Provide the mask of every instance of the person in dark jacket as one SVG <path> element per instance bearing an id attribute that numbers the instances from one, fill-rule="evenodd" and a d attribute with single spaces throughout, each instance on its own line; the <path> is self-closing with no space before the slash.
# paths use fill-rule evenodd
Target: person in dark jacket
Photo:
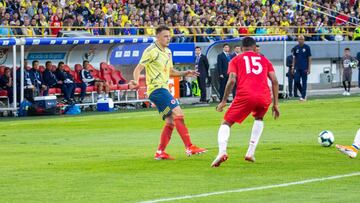
<path id="1" fill-rule="evenodd" d="M 292 69 L 296 70 L 295 71 L 294 77 L 295 83 L 295 88 L 299 89 L 301 94 L 300 101 L 306 101 L 307 83 L 308 76 L 311 72 L 311 51 L 310 46 L 304 43 L 305 39 L 303 35 L 298 36 L 298 45 L 297 45 L 292 49 L 293 51 L 293 65 Z"/>
<path id="2" fill-rule="evenodd" d="M 286 59 L 286 66 L 288 67 L 288 71 L 286 75 L 288 78 L 288 83 L 289 97 L 298 97 L 296 86 L 294 84 L 294 70 L 292 66 L 293 66 L 293 55 L 288 55 Z"/>
<path id="3" fill-rule="evenodd" d="M 33 68 L 29 71 L 30 79 L 32 83 L 35 87 L 36 93 L 38 95 L 47 96 L 48 94 L 48 88 L 45 84 L 43 80 L 43 78 L 41 73 L 39 70 L 39 61 L 35 60 L 32 63 Z"/>
<path id="4" fill-rule="evenodd" d="M 195 50 L 195 69 L 198 73 L 199 71 L 199 77 L 198 75 L 197 79 L 201 93 L 200 102 L 202 102 L 207 103 L 206 88 L 206 80 L 209 76 L 209 63 L 207 58 L 205 55 L 201 54 L 201 49 L 200 47 L 196 47 Z"/>
<path id="5" fill-rule="evenodd" d="M 6 90 L 7 91 L 7 95 L 9 100 L 9 103 L 12 104 L 13 102 L 13 80 L 11 76 L 11 72 L 10 68 L 6 67 L 4 71 L 4 76 L 3 74 L 0 78 L 0 89 Z"/>
<path id="6" fill-rule="evenodd" d="M 55 72 L 56 77 L 59 82 L 60 80 L 62 84 L 60 86 L 64 95 L 64 97 L 68 102 L 69 103 L 75 103 L 74 97 L 75 89 L 75 85 L 73 77 L 68 73 L 64 71 L 64 62 L 60 62 L 59 61 L 58 66 Z"/>
<path id="7" fill-rule="evenodd" d="M 58 80 L 57 79 L 52 66 L 52 62 L 50 61 L 46 61 L 45 66 L 46 69 L 45 70 L 43 73 L 43 80 L 45 85 L 49 88 L 60 88 L 62 84 L 62 81 Z"/>
<path id="8" fill-rule="evenodd" d="M 217 60 L 217 67 L 220 85 L 219 89 L 220 97 L 220 101 L 222 100 L 224 93 L 225 88 L 228 78 L 228 73 L 227 75 L 228 68 L 228 64 L 231 59 L 230 52 L 229 54 L 230 48 L 228 44 L 224 44 L 223 47 L 223 52 L 218 55 Z"/>
<path id="9" fill-rule="evenodd" d="M 32 67 L 28 66 L 28 62 L 26 58 L 24 61 L 24 74 L 25 75 L 21 76 L 21 68 L 17 69 L 16 74 L 17 95 L 17 102 L 20 102 L 20 92 L 21 88 L 20 85 L 21 81 L 21 77 L 25 78 L 24 79 L 24 86 L 23 84 L 24 92 L 24 98 L 32 102 L 35 94 L 35 87 L 31 80 L 30 73 L 31 68 Z"/>

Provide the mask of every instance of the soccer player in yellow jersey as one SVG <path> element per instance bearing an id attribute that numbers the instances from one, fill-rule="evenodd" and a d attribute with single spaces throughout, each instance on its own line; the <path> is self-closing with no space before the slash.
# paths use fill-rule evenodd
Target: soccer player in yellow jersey
<path id="1" fill-rule="evenodd" d="M 178 71 L 173 68 L 172 54 L 168 47 L 170 42 L 171 37 L 169 28 L 165 26 L 156 27 L 156 41 L 148 47 L 145 50 L 139 63 L 133 72 L 134 80 L 130 82 L 133 85 L 138 85 L 140 74 L 145 68 L 146 73 L 147 93 L 149 96 L 150 101 L 154 103 L 162 117 L 166 122 L 161 134 L 159 147 L 155 155 L 155 160 L 174 159 L 164 151 L 170 140 L 172 132 L 175 126 L 185 145 L 185 153 L 189 156 L 206 152 L 206 149 L 200 148 L 192 144 L 190 138 L 188 130 L 184 122 L 184 115 L 178 103 L 170 93 L 168 87 L 168 81 L 170 76 L 190 76 L 194 77 L 199 76 L 197 72 L 192 70 L 184 71 Z"/>

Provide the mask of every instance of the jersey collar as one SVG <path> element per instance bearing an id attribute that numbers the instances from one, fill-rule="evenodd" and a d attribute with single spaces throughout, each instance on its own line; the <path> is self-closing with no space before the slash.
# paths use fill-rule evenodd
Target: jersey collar
<path id="1" fill-rule="evenodd" d="M 155 45 L 160 51 L 165 52 L 165 48 L 164 50 L 162 49 L 161 49 L 160 45 L 156 42 L 154 43 Z"/>

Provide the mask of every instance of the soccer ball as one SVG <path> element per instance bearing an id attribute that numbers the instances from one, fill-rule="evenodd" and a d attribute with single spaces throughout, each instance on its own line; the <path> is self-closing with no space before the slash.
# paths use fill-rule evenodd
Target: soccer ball
<path id="1" fill-rule="evenodd" d="M 331 131 L 325 130 L 321 132 L 318 137 L 318 141 L 321 146 L 325 147 L 329 147 L 333 144 L 335 139 L 333 133 Z"/>
<path id="2" fill-rule="evenodd" d="M 358 63 L 360 63 L 356 60 L 354 60 L 350 62 L 350 67 L 354 69 L 358 67 Z"/>

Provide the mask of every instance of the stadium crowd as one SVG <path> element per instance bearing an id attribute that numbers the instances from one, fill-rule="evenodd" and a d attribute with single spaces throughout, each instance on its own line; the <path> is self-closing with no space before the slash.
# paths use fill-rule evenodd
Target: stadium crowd
<path id="1" fill-rule="evenodd" d="M 85 30 L 95 35 L 154 35 L 155 27 L 163 24 L 172 27 L 172 34 L 183 35 L 174 37 L 173 41 L 181 42 L 192 41 L 202 42 L 234 37 L 241 35 L 285 35 L 294 36 L 300 34 L 306 35 L 306 40 L 334 40 L 335 35 L 342 35 L 349 40 L 360 39 L 360 27 L 355 27 L 359 22 L 360 14 L 360 0 L 317 0 L 311 1 L 295 0 L 302 4 L 297 4 L 290 0 L 181 0 L 177 1 L 171 0 L 111 0 L 107 1 L 89 0 L 0 0 L 0 36 L 34 36 L 38 35 L 45 36 L 57 36 L 61 30 Z M 349 29 L 345 26 L 355 26 Z M 10 29 L 6 26 L 14 26 Z"/>

